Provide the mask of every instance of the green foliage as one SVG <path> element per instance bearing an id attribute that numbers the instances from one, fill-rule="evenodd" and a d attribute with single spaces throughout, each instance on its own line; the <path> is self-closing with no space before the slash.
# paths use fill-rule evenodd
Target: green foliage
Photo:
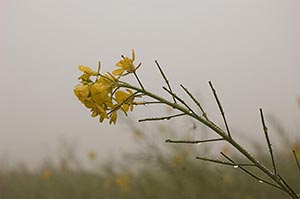
<path id="1" fill-rule="evenodd" d="M 108 162 L 100 167 L 96 163 L 95 154 L 92 156 L 89 152 L 87 155 L 93 168 L 89 170 L 84 168 L 74 156 L 74 154 L 66 157 L 56 166 L 50 160 L 39 169 L 32 172 L 24 168 L 6 169 L 0 169 L 0 199 L 20 198 L 25 199 L 36 199 L 40 198 L 47 199 L 63 199 L 67 198 L 78 199 L 139 199 L 143 198 L 154 199 L 200 199 L 198 198 L 213 199 L 218 198 L 239 199 L 288 198 L 287 194 L 264 183 L 260 183 L 237 168 L 203 161 L 195 159 L 195 154 L 201 153 L 208 154 L 214 153 L 212 147 L 217 147 L 212 144 L 205 144 L 193 146 L 189 145 L 169 144 L 159 144 L 156 140 L 161 140 L 163 136 L 168 136 L 168 132 L 163 132 L 173 130 L 160 127 L 160 135 L 155 135 L 135 129 L 134 134 L 137 140 L 142 146 L 139 147 L 140 151 L 134 154 L 125 154 L 124 159 L 120 162 Z M 294 186 L 296 190 L 300 190 L 300 186 L 297 182 L 299 178 L 300 174 L 297 170 L 297 166 L 294 161 L 292 152 L 283 151 L 276 156 L 278 169 L 287 180 Z M 270 158 L 268 153 L 259 153 L 257 157 L 262 163 L 268 163 Z M 239 156 L 225 147 L 223 147 L 227 154 L 230 154 L 232 158 L 239 162 L 245 161 Z M 260 175 L 254 169 L 248 168 L 254 173 Z M 221 159 L 221 155 L 214 155 L 216 156 Z M 272 164 L 267 165 L 272 167 Z"/>

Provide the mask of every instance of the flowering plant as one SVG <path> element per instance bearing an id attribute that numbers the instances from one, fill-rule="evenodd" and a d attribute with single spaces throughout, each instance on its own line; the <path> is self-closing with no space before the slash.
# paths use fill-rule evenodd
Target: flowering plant
<path id="1" fill-rule="evenodd" d="M 96 72 L 85 66 L 80 65 L 79 70 L 84 73 L 78 79 L 82 81 L 74 88 L 74 92 L 77 97 L 91 112 L 92 117 L 99 117 L 99 121 L 102 122 L 107 118 L 110 124 L 116 124 L 118 112 L 123 112 L 126 116 L 136 105 L 155 104 L 163 104 L 172 108 L 178 112 L 177 114 L 161 117 L 155 117 L 140 119 L 138 122 L 164 120 L 169 120 L 176 117 L 188 116 L 210 128 L 218 137 L 214 139 L 202 140 L 175 140 L 167 139 L 166 143 L 177 143 L 192 144 L 207 143 L 219 141 L 227 142 L 236 149 L 243 156 L 249 161 L 245 163 L 236 162 L 226 154 L 222 152 L 221 153 L 225 160 L 221 160 L 202 157 L 197 157 L 197 159 L 225 165 L 230 165 L 239 169 L 257 180 L 257 182 L 266 184 L 283 191 L 291 197 L 289 198 L 298 199 L 300 194 L 297 194 L 289 183 L 280 175 L 276 166 L 272 145 L 268 133 L 268 129 L 265 122 L 262 109 L 260 109 L 260 115 L 264 134 L 269 151 L 272 164 L 272 171 L 260 162 L 242 146 L 238 142 L 232 135 L 228 125 L 224 111 L 213 84 L 209 81 L 209 85 L 215 98 L 225 125 L 226 130 L 224 130 L 211 120 L 209 118 L 199 102 L 187 88 L 182 85 L 179 85 L 198 107 L 201 113 L 199 114 L 194 110 L 182 98 L 172 91 L 170 84 L 159 63 L 156 60 L 155 62 L 167 86 L 162 87 L 169 95 L 173 99 L 169 100 L 159 96 L 145 89 L 138 76 L 136 71 L 142 64 L 134 65 L 135 57 L 135 52 L 133 49 L 131 58 L 123 56 L 121 60 L 116 63 L 117 68 L 110 73 L 100 74 L 100 62 Z M 139 86 L 135 86 L 121 80 L 123 76 L 130 74 L 134 74 Z M 294 158 L 300 172 L 300 164 L 295 150 L 293 150 Z M 252 172 L 248 167 L 254 168 L 260 171 L 263 175 L 259 176 Z M 137 98 L 143 98 L 147 97 L 154 101 L 136 101 Z M 94 76 L 94 80 L 90 79 Z"/>

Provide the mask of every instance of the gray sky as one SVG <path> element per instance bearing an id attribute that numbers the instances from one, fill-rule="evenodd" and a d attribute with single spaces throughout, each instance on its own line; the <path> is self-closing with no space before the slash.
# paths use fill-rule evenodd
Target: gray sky
<path id="1" fill-rule="evenodd" d="M 144 63 L 138 73 L 148 89 L 158 90 L 163 83 L 154 64 L 154 59 L 158 59 L 176 90 L 176 86 L 182 83 L 201 96 L 209 112 L 217 114 L 217 109 L 206 81 L 213 80 L 232 126 L 258 136 L 262 128 L 259 122 L 258 108 L 263 107 L 266 113 L 275 115 L 291 133 L 295 133 L 299 127 L 300 109 L 295 100 L 300 94 L 300 62 L 299 58 L 300 46 L 300 2 L 296 0 L 189 0 L 182 1 L 158 0 L 147 1 L 143 0 L 91 0 L 87 1 L 75 0 L 1 0 L 0 13 L 0 50 L 2 94 L 0 100 L 0 156 L 6 155 L 15 160 L 20 160 L 29 163 L 37 163 L 47 154 L 55 154 L 60 139 L 65 138 L 76 142 L 81 153 L 94 149 L 100 152 L 103 158 L 122 150 L 130 148 L 130 133 L 126 133 L 123 129 L 129 130 L 124 122 L 110 128 L 105 124 L 100 124 L 89 116 L 89 111 L 82 106 L 73 95 L 73 88 L 77 83 L 77 78 L 80 74 L 76 67 L 80 64 L 88 65 L 95 68 L 99 60 L 103 62 L 102 72 L 112 71 L 121 54 L 129 55 L 132 48 L 136 50 L 137 61 Z M 146 116 L 140 108 L 135 115 Z"/>

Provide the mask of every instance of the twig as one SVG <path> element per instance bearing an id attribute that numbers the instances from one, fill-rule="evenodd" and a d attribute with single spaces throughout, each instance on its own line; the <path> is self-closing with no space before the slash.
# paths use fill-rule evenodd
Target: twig
<path id="1" fill-rule="evenodd" d="M 257 166 L 253 164 L 243 164 L 245 163 L 234 164 L 230 162 L 221 161 L 219 160 L 213 159 L 202 157 L 196 157 L 196 159 L 199 159 L 205 161 L 216 163 L 225 165 L 234 166 L 232 167 L 237 168 L 243 166 L 251 166 L 249 167 L 253 166 Z"/>
<path id="2" fill-rule="evenodd" d="M 214 96 L 216 100 L 222 116 L 225 124 L 228 135 L 230 139 L 232 139 L 231 135 L 227 122 L 224 111 L 223 110 L 222 106 L 218 98 L 216 91 L 213 86 L 210 80 L 209 83 L 209 84 L 213 92 Z"/>
<path id="3" fill-rule="evenodd" d="M 200 109 L 204 118 L 207 120 L 209 120 L 206 113 L 205 112 L 201 105 L 199 101 L 195 99 L 195 97 L 189 92 L 187 88 L 185 88 L 181 83 L 180 85 L 183 89 L 190 97 L 194 102 L 195 104 L 196 102 L 196 104 Z"/>
<path id="4" fill-rule="evenodd" d="M 150 102 L 145 101 L 143 102 L 138 103 L 141 105 L 155 104 L 164 104 L 162 102 L 158 101 L 148 101 Z"/>
<path id="5" fill-rule="evenodd" d="M 291 192 L 296 196 L 298 195 L 294 192 L 294 191 L 282 177 L 278 174 L 278 176 L 280 179 Z"/>
<path id="6" fill-rule="evenodd" d="M 165 120 L 169 120 L 173 118 L 183 116 L 187 114 L 183 113 L 182 113 L 180 114 L 173 115 L 169 116 L 161 117 L 153 118 L 155 117 L 151 118 L 147 118 L 138 120 L 138 122 L 151 121 Z"/>
<path id="7" fill-rule="evenodd" d="M 133 73 L 139 84 L 143 90 L 145 90 L 136 72 L 136 71 L 135 69 Z"/>
<path id="8" fill-rule="evenodd" d="M 272 144 L 271 144 L 268 134 L 268 129 L 265 124 L 263 113 L 263 111 L 260 107 L 260 114 L 263 128 L 265 136 L 269 150 L 270 155 L 271 157 L 274 173 L 274 175 L 278 175 L 277 174 L 276 166 L 273 154 Z"/>
<path id="9" fill-rule="evenodd" d="M 210 142 L 221 141 L 225 140 L 222 138 L 217 138 L 215 139 L 199 140 L 190 141 L 186 140 L 174 140 L 168 139 L 164 142 L 170 143 L 174 143 L 179 144 L 177 143 L 186 144 L 198 144 Z"/>
<path id="10" fill-rule="evenodd" d="M 169 83 L 169 81 L 165 75 L 162 69 L 157 60 L 155 60 L 155 62 L 160 72 L 168 87 L 170 92 L 173 93 L 173 92 Z M 172 96 L 175 104 L 176 103 L 177 103 L 175 98 L 176 97 Z"/>
<path id="11" fill-rule="evenodd" d="M 165 90 L 176 99 L 182 103 L 193 115 L 197 116 L 197 115 L 185 102 L 174 93 L 168 90 L 166 87 L 161 87 Z"/>
<path id="12" fill-rule="evenodd" d="M 281 190 L 284 190 L 281 187 L 269 182 L 262 179 L 258 177 L 254 174 L 248 170 L 244 168 L 241 166 L 237 167 L 239 168 L 244 172 L 254 178 L 260 183 L 264 183 L 272 186 L 277 188 Z M 222 156 L 223 156 L 235 165 L 238 165 L 236 164 L 235 163 L 235 162 L 225 154 L 222 152 L 220 152 Z"/>
<path id="13" fill-rule="evenodd" d="M 294 150 L 292 151 L 296 162 L 297 166 L 300 172 L 300 165 L 299 161 L 297 157 L 296 151 Z"/>

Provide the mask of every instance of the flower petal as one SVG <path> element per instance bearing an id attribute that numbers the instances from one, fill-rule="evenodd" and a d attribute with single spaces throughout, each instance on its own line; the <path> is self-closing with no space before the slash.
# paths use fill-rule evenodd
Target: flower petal
<path id="1" fill-rule="evenodd" d="M 118 76 L 123 74 L 124 70 L 123 68 L 119 68 L 121 69 L 117 69 L 112 72 L 113 75 Z"/>

